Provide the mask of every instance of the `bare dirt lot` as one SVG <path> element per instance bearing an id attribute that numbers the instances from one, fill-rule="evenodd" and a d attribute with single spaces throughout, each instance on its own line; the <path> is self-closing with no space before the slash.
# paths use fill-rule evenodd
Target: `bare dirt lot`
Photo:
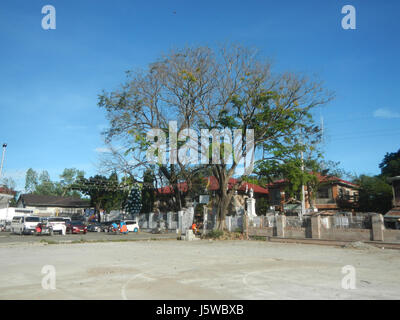
<path id="1" fill-rule="evenodd" d="M 205 240 L 190 242 L 171 240 L 156 241 L 113 242 L 95 243 L 46 245 L 42 243 L 4 243 L 0 245 L 0 299 L 400 299 L 400 251 L 374 248 L 342 248 L 312 245 L 273 243 L 262 241 L 211 241 Z M 44 276 L 41 272 L 44 265 L 53 265 L 56 271 L 56 290 L 43 290 L 41 283 Z M 342 268 L 347 265 L 354 266 L 356 273 L 356 289 L 342 289 L 342 279 L 347 275 L 342 273 Z"/>

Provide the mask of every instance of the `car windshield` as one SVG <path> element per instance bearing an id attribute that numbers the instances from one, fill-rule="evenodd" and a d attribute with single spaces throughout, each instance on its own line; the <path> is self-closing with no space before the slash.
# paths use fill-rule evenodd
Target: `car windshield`
<path id="1" fill-rule="evenodd" d="M 83 222 L 81 221 L 71 221 L 70 224 L 73 225 L 79 226 L 83 225 Z"/>
<path id="2" fill-rule="evenodd" d="M 25 221 L 28 222 L 40 222 L 40 218 L 38 217 L 26 217 Z"/>

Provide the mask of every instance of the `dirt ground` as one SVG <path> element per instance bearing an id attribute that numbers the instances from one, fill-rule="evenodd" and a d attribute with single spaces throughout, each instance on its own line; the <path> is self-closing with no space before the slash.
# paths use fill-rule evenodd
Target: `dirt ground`
<path id="1" fill-rule="evenodd" d="M 54 244 L 32 243 L 0 244 L 0 299 L 400 299 L 400 250 L 386 250 L 366 247 L 356 248 L 341 248 L 315 245 L 272 243 L 264 241 L 213 241 L 205 240 L 189 242 L 172 240 L 148 241 L 70 244 Z M 41 272 L 44 265 L 54 266 L 56 273 L 56 290 L 42 289 L 42 279 L 47 276 Z M 356 273 L 355 289 L 342 289 L 342 279 L 347 275 L 342 272 L 342 267 L 352 265 Z"/>

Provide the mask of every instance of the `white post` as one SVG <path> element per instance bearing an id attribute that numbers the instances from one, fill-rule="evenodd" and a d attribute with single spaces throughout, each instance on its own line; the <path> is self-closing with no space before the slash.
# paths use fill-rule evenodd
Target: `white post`
<path id="1" fill-rule="evenodd" d="M 208 209 L 206 205 L 203 208 L 203 234 L 205 235 L 207 232 L 208 216 Z"/>
<path id="2" fill-rule="evenodd" d="M 302 220 L 305 213 L 305 192 L 304 185 L 302 182 L 302 189 L 301 187 L 302 194 L 301 209 L 300 220 Z M 303 155 L 303 151 L 301 151 L 301 164 L 302 162 L 301 169 L 304 174 L 304 164 Z"/>

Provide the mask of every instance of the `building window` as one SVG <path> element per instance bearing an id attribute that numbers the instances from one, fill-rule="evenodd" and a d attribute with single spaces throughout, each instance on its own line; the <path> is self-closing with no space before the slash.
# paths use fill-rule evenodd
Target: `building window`
<path id="1" fill-rule="evenodd" d="M 331 187 L 329 186 L 325 186 L 327 187 L 321 187 L 319 188 L 317 193 L 317 197 L 321 199 L 328 199 L 332 198 L 331 195 Z"/>

